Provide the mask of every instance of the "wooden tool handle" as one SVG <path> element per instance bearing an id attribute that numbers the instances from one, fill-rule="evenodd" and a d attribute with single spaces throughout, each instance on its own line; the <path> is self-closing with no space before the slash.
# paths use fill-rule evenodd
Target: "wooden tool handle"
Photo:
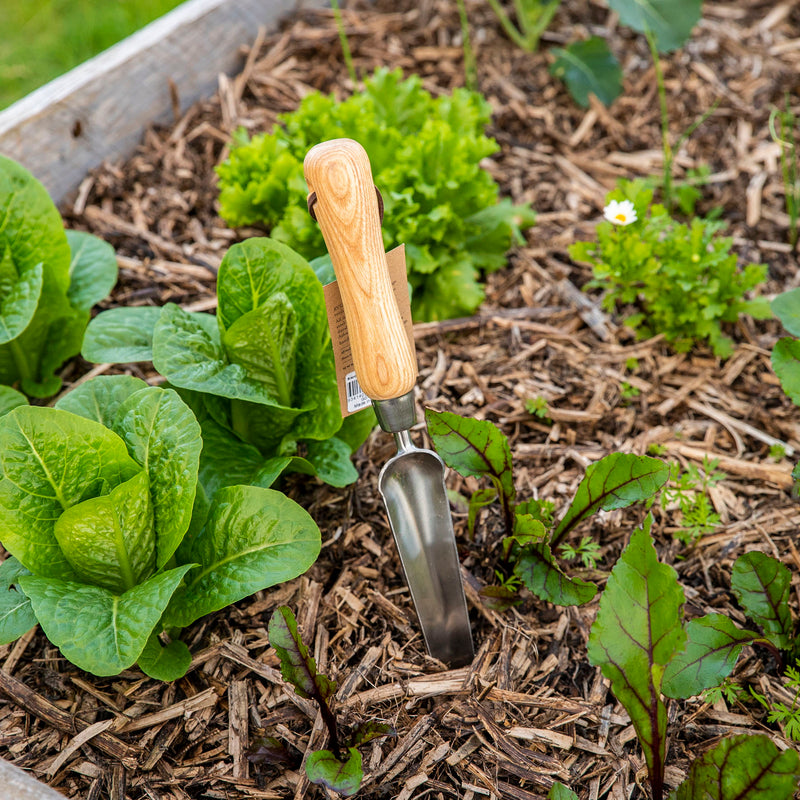
<path id="1" fill-rule="evenodd" d="M 304 170 L 309 189 L 317 195 L 314 211 L 328 249 L 341 292 L 357 379 L 364 392 L 373 400 L 388 400 L 412 391 L 417 376 L 416 357 L 406 332 L 391 285 L 381 233 L 379 208 L 367 153 L 358 142 L 348 139 L 336 139 L 316 145 L 305 155 Z"/>

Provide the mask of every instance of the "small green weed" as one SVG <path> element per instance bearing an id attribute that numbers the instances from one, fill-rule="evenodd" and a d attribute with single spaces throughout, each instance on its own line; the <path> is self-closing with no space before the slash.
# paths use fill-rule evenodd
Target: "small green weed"
<path id="1" fill-rule="evenodd" d="M 601 547 L 591 536 L 583 536 L 579 544 L 575 545 L 566 541 L 560 545 L 561 556 L 566 560 L 573 560 L 579 558 L 585 567 L 593 569 L 601 553 Z"/>
<path id="2" fill-rule="evenodd" d="M 686 471 L 681 473 L 679 465 L 675 463 L 671 464 L 672 482 L 664 491 L 664 504 L 678 503 L 681 516 L 681 528 L 675 533 L 675 537 L 687 545 L 693 545 L 704 535 L 713 532 L 720 523 L 720 517 L 715 511 L 707 493 L 708 489 L 715 486 L 728 475 L 717 469 L 719 460 L 704 458 L 702 468 L 690 463 Z"/>
<path id="3" fill-rule="evenodd" d="M 625 381 L 620 384 L 620 394 L 623 399 L 628 400 L 638 397 L 641 393 L 638 388 Z"/>
<path id="4" fill-rule="evenodd" d="M 630 372 L 634 372 L 638 370 L 639 366 L 639 361 L 635 357 L 631 357 L 626 360 L 625 365 L 626 370 Z"/>
<path id="5" fill-rule="evenodd" d="M 786 737 L 794 741 L 800 741 L 800 671 L 795 667 L 788 666 L 785 671 L 786 687 L 794 691 L 794 697 L 790 705 L 777 701 L 771 702 L 763 695 L 759 693 L 751 686 L 750 693 L 768 712 L 767 717 L 768 722 L 780 725 Z"/>
<path id="6" fill-rule="evenodd" d="M 673 195 L 674 191 L 672 173 L 675 153 L 679 151 L 683 144 L 700 125 L 713 114 L 719 104 L 715 103 L 686 128 L 673 146 L 670 142 L 668 109 L 665 85 L 656 35 L 648 30 L 646 36 L 654 64 L 661 114 L 661 125 L 663 160 L 661 191 L 662 202 L 668 213 L 672 213 L 674 201 Z M 686 215 L 693 215 L 694 205 L 701 195 L 688 181 L 678 195 L 679 204 Z M 686 212 L 686 208 L 692 209 Z"/>
<path id="7" fill-rule="evenodd" d="M 525 408 L 527 412 L 541 419 L 548 419 L 548 411 L 547 400 L 542 396 L 540 395 L 533 398 L 528 398 L 525 402 Z"/>
<path id="8" fill-rule="evenodd" d="M 355 89 L 358 83 L 358 77 L 355 69 L 342 15 L 338 0 L 331 0 L 331 6 L 334 16 L 343 56 L 350 79 Z"/>
<path id="9" fill-rule="evenodd" d="M 517 22 L 516 26 L 499 0 L 487 0 L 507 36 L 519 47 L 527 52 L 533 52 L 537 49 L 541 35 L 546 29 L 552 20 L 560 4 L 560 0 L 514 0 L 513 4 Z"/>
<path id="10" fill-rule="evenodd" d="M 747 692 L 743 687 L 727 677 L 717 686 L 707 689 L 701 693 L 701 697 L 704 702 L 712 705 L 720 700 L 724 700 L 729 707 L 742 698 Z"/>
<path id="11" fill-rule="evenodd" d="M 769 457 L 778 462 L 782 460 L 786 457 L 786 449 L 784 445 L 779 443 L 775 443 L 770 446 L 769 451 Z"/>
<path id="12" fill-rule="evenodd" d="M 696 168 L 688 169 L 684 179 L 674 183 L 675 200 L 680 211 L 687 217 L 693 217 L 696 213 L 696 204 L 702 197 L 702 193 L 698 187 L 706 185 L 710 182 L 711 171 L 708 165 L 704 164 Z M 723 211 L 722 207 L 715 207 L 703 216 L 707 219 L 717 219 L 722 215 Z"/>

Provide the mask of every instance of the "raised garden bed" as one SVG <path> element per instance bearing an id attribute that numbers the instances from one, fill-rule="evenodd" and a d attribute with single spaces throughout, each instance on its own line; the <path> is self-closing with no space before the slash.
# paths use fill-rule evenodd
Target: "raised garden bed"
<path id="1" fill-rule="evenodd" d="M 0 755 L 72 798 L 271 798 L 324 796 L 301 771 L 248 763 L 247 751 L 259 729 L 276 731 L 302 753 L 323 744 L 323 726 L 283 682 L 265 632 L 270 613 L 282 603 L 292 606 L 320 667 L 340 683 L 336 704 L 344 721 L 359 715 L 389 722 L 398 734 L 365 747 L 363 797 L 543 798 L 557 779 L 585 798 L 647 798 L 645 765 L 630 720 L 585 652 L 598 602 L 566 610 L 524 595 L 524 604 L 502 613 L 488 608 L 478 593 L 498 565 L 502 534 L 497 511 L 485 512 L 469 540 L 464 511 L 457 512 L 456 525 L 478 653 L 473 666 L 449 672 L 426 655 L 376 488 L 378 470 L 394 450 L 389 436 L 375 431 L 356 457 L 359 483 L 340 491 L 298 476 L 288 479 L 288 493 L 310 511 L 324 533 L 322 555 L 304 577 L 200 620 L 185 635 L 194 657 L 187 677 L 166 685 L 132 670 L 109 679 L 93 678 L 70 665 L 37 629 L 0 651 Z M 724 362 L 702 347 L 678 355 L 659 336 L 642 342 L 579 291 L 592 274 L 567 256 L 568 245 L 591 237 L 615 179 L 658 174 L 661 155 L 656 82 L 645 39 L 618 25 L 603 3 L 572 0 L 562 6 L 542 41 L 561 44 L 583 31 L 603 34 L 623 64 L 625 93 L 609 108 L 579 109 L 549 74 L 546 53 L 525 54 L 506 39 L 487 5 L 469 4 L 480 87 L 495 111 L 489 132 L 502 147 L 485 165 L 513 201 L 531 203 L 539 218 L 504 269 L 490 277 L 486 301 L 475 317 L 415 325 L 421 404 L 496 422 L 510 438 L 519 495 L 552 499 L 559 508 L 572 496 L 588 465 L 614 450 L 644 454 L 652 444 L 684 466 L 715 457 L 727 477 L 708 491 L 721 523 L 689 548 L 674 537 L 679 517 L 657 506 L 653 531 L 660 559 L 677 569 L 691 615 L 717 610 L 745 623 L 729 587 L 732 564 L 744 552 L 758 549 L 783 560 L 795 574 L 791 601 L 795 618 L 798 510 L 790 477 L 800 443 L 797 414 L 770 367 L 770 351 L 781 330 L 777 322 L 743 319 L 731 328 L 736 351 Z M 150 127 L 132 157 L 91 170 L 60 207 L 69 225 L 101 236 L 117 248 L 121 278 L 106 306 L 179 304 L 196 309 L 213 309 L 215 272 L 229 244 L 260 231 L 228 229 L 217 215 L 215 171 L 237 126 L 261 132 L 312 89 L 346 96 L 351 90 L 332 13 L 301 10 L 275 33 L 254 33 L 243 71 L 166 124 Z M 796 286 L 797 262 L 788 244 L 778 146 L 770 138 L 767 120 L 800 68 L 800 11 L 791 3 L 708 4 L 690 43 L 663 61 L 672 127 L 678 133 L 719 100 L 711 117 L 690 137 L 677 156 L 677 172 L 709 165 L 698 212 L 721 208 L 742 263 L 768 263 L 767 296 Z M 356 68 L 364 76 L 381 64 L 418 74 L 435 94 L 464 84 L 459 19 L 455 3 L 355 3 L 343 13 Z M 699 752 L 730 733 L 764 732 L 782 749 L 796 747 L 759 704 L 745 697 L 735 702 L 670 701 L 667 786 L 678 786 Z M 596 567 L 585 575 L 603 581 L 644 512 L 635 509 L 609 512 L 586 528 L 602 546 Z M 791 704 L 794 694 L 768 654 L 747 648 L 732 677 L 775 702 Z M 62 372 L 67 390 L 91 375 L 123 371 L 75 359 Z M 478 484 L 451 473 L 447 486 L 467 497 Z M 525 400 L 545 397 L 546 415 L 531 413 Z M 123 370 L 148 380 L 153 371 L 133 365 Z"/>

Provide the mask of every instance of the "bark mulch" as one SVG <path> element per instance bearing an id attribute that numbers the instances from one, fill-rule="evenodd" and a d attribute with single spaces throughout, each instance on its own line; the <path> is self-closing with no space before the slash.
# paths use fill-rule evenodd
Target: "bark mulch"
<path id="1" fill-rule="evenodd" d="M 37 629 L 0 651 L 0 755 L 46 781 L 70 798 L 150 800 L 321 797 L 300 770 L 250 764 L 246 753 L 262 729 L 291 743 L 301 755 L 325 743 L 318 712 L 283 683 L 265 631 L 271 613 L 280 603 L 292 606 L 320 667 L 339 682 L 336 709 L 345 725 L 368 717 L 392 723 L 398 734 L 365 747 L 365 797 L 543 798 L 556 779 L 568 784 L 584 799 L 647 797 L 645 764 L 629 718 L 585 653 L 597 602 L 565 610 L 523 594 L 523 605 L 502 613 L 486 607 L 477 592 L 494 578 L 503 530 L 495 510 L 484 511 L 472 541 L 466 535 L 466 513 L 455 513 L 478 654 L 472 667 L 451 671 L 427 657 L 377 491 L 377 472 L 394 449 L 390 436 L 376 431 L 358 454 L 359 483 L 341 491 L 296 476 L 287 483 L 288 493 L 309 509 L 324 532 L 321 558 L 304 577 L 201 620 L 185 633 L 195 659 L 186 677 L 169 685 L 148 679 L 135 669 L 114 678 L 97 679 L 72 667 Z M 654 443 L 683 467 L 713 456 L 727 476 L 710 493 L 722 524 L 690 548 L 675 538 L 681 515 L 656 506 L 654 531 L 660 558 L 676 568 L 686 590 L 688 616 L 719 610 L 745 623 L 729 588 L 732 563 L 753 548 L 781 558 L 795 571 L 792 600 L 796 614 L 800 560 L 795 541 L 800 515 L 789 474 L 800 449 L 799 417 L 770 368 L 770 350 L 781 330 L 776 322 L 740 321 L 731 331 L 738 345 L 725 363 L 702 347 L 677 355 L 658 337 L 642 342 L 580 290 L 591 274 L 566 255 L 569 243 L 589 236 L 601 215 L 604 196 L 618 177 L 658 175 L 661 165 L 659 113 L 653 67 L 644 38 L 621 26 L 601 2 L 565 1 L 535 54 L 526 54 L 507 42 L 486 3 L 469 3 L 481 89 L 495 108 L 491 130 L 503 149 L 486 164 L 507 196 L 532 203 L 539 221 L 488 285 L 486 302 L 474 318 L 416 325 L 420 404 L 495 421 L 511 439 L 519 495 L 553 499 L 559 509 L 570 499 L 588 464 L 615 450 L 643 453 Z M 168 126 L 151 129 L 133 158 L 90 173 L 64 212 L 69 224 L 104 236 L 119 252 L 120 282 L 106 306 L 175 303 L 213 311 L 215 270 L 230 244 L 256 231 L 228 229 L 216 214 L 214 171 L 236 126 L 263 131 L 313 89 L 345 96 L 351 89 L 330 11 L 305 11 L 245 48 L 243 72 Z M 767 296 L 800 284 L 787 236 L 778 147 L 768 136 L 769 108 L 797 91 L 800 71 L 800 7 L 794 2 L 709 3 L 689 45 L 664 59 L 673 138 L 716 102 L 720 104 L 677 154 L 676 175 L 707 164 L 711 171 L 698 211 L 721 208 L 742 263 L 766 261 L 770 269 Z M 457 6 L 442 0 L 352 3 L 344 15 L 356 67 L 363 76 L 382 63 L 418 73 L 432 92 L 445 92 L 464 83 Z M 707 702 L 671 701 L 667 786 L 677 786 L 698 753 L 729 733 L 763 732 L 783 748 L 793 745 L 754 700 Z M 546 47 L 592 33 L 604 36 L 624 66 L 625 92 L 610 108 L 579 109 L 549 74 Z M 602 583 L 644 512 L 638 508 L 603 514 L 577 533 L 596 537 L 603 549 L 595 570 L 572 570 Z M 795 699 L 772 658 L 762 650 L 746 649 L 732 677 L 777 703 Z M 114 368 L 74 360 L 64 371 L 67 387 Z M 466 496 L 479 485 L 450 474 L 449 488 Z M 528 413 L 525 400 L 546 399 L 547 420 Z M 125 371 L 153 379 L 153 371 L 132 365 Z"/>

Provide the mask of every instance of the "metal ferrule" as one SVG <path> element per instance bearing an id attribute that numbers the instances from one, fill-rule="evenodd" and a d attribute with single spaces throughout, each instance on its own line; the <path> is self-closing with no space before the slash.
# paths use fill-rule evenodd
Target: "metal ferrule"
<path id="1" fill-rule="evenodd" d="M 410 429 L 416 422 L 416 411 L 413 390 L 399 397 L 386 400 L 373 400 L 373 405 L 379 425 L 386 432 L 395 433 Z"/>

